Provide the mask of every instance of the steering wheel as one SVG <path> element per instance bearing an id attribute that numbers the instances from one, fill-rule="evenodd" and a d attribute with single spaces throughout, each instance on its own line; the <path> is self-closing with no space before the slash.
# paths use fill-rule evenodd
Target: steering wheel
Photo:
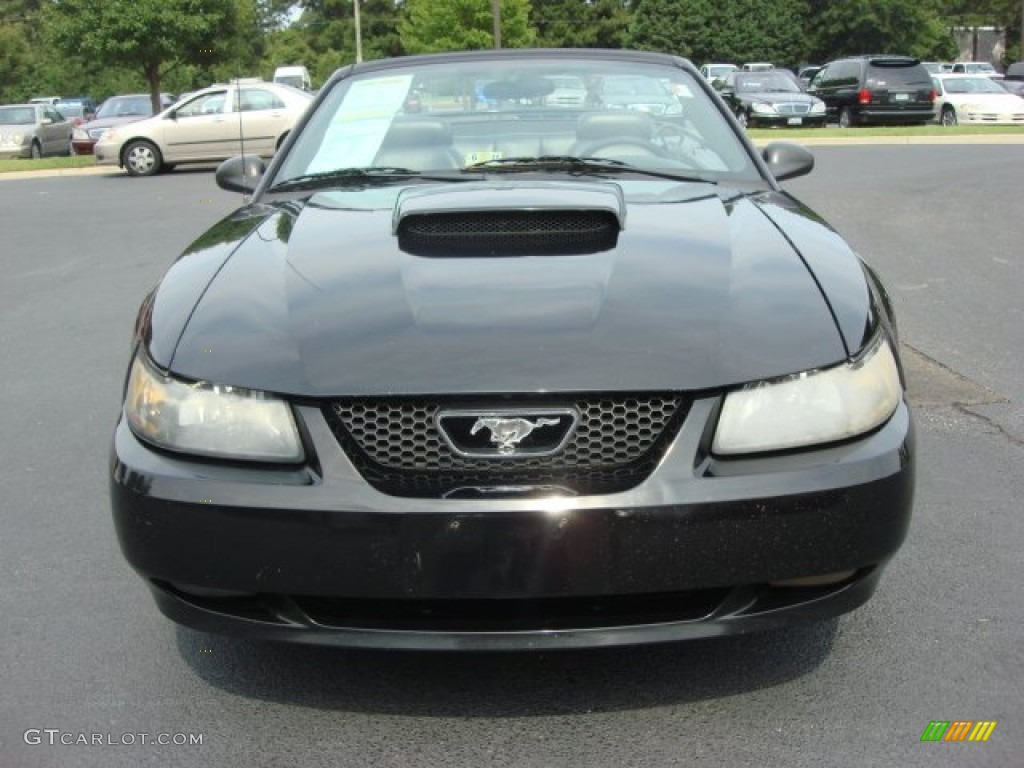
<path id="1" fill-rule="evenodd" d="M 652 142 L 642 138 L 625 136 L 627 137 L 614 137 L 596 141 L 589 145 L 584 145 L 585 152 L 576 152 L 575 154 L 583 156 L 600 156 L 599 153 L 610 148 L 624 147 L 634 150 L 641 149 L 645 154 L 657 157 L 669 157 L 666 153 Z M 637 153 L 628 151 L 624 153 L 607 153 L 603 156 L 619 154 L 631 155 Z"/>

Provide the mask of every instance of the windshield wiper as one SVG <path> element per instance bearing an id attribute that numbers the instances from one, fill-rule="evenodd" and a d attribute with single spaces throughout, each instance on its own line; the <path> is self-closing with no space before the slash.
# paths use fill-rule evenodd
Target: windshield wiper
<path id="1" fill-rule="evenodd" d="M 557 171 L 565 171 L 577 174 L 626 172 L 678 181 L 693 181 L 711 183 L 718 183 L 698 174 L 690 174 L 646 168 L 611 158 L 546 155 L 548 156 L 497 158 L 472 164 L 465 168 L 463 172 L 483 171 L 516 172 L 540 170 Z"/>
<path id="2" fill-rule="evenodd" d="M 376 183 L 411 178 L 448 181 L 459 181 L 466 180 L 455 171 L 450 174 L 436 173 L 428 173 L 400 167 L 374 167 L 351 167 L 301 175 L 280 182 L 270 187 L 267 192 L 277 192 L 296 189 L 308 189 L 340 182 Z"/>

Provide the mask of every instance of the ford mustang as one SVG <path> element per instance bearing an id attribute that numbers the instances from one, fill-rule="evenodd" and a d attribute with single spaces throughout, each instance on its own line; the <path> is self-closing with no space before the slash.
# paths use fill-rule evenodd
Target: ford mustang
<path id="1" fill-rule="evenodd" d="M 422 649 L 557 648 L 670 641 L 760 630 L 838 616 L 867 602 L 908 531 L 914 488 L 913 434 L 891 305 L 876 274 L 827 223 L 779 185 L 813 168 L 808 150 L 782 141 L 756 150 L 722 100 L 689 61 L 668 55 L 625 51 L 495 50 L 363 62 L 335 72 L 271 162 L 247 155 L 226 160 L 216 171 L 220 187 L 245 192 L 245 204 L 188 246 L 144 300 L 136 322 L 121 415 L 112 440 L 110 494 L 120 547 L 168 618 L 205 631 L 306 643 Z M 630 80 L 664 96 L 662 108 L 600 99 L 603 83 Z M 556 84 L 571 77 L 595 97 L 560 100 Z"/>

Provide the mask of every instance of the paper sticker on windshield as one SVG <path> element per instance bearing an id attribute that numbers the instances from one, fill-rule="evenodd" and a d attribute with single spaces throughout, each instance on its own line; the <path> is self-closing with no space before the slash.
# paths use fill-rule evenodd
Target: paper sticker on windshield
<path id="1" fill-rule="evenodd" d="M 503 158 L 503 151 L 497 151 L 483 150 L 467 153 L 465 156 L 465 165 L 488 162 L 494 160 L 499 160 Z"/>

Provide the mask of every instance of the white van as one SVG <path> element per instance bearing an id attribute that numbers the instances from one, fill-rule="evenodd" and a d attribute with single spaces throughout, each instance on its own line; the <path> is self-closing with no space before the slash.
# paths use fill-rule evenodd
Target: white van
<path id="1" fill-rule="evenodd" d="M 273 78 L 273 82 L 289 85 L 307 91 L 312 91 L 312 85 L 310 76 L 306 66 L 281 66 L 276 68 Z"/>

